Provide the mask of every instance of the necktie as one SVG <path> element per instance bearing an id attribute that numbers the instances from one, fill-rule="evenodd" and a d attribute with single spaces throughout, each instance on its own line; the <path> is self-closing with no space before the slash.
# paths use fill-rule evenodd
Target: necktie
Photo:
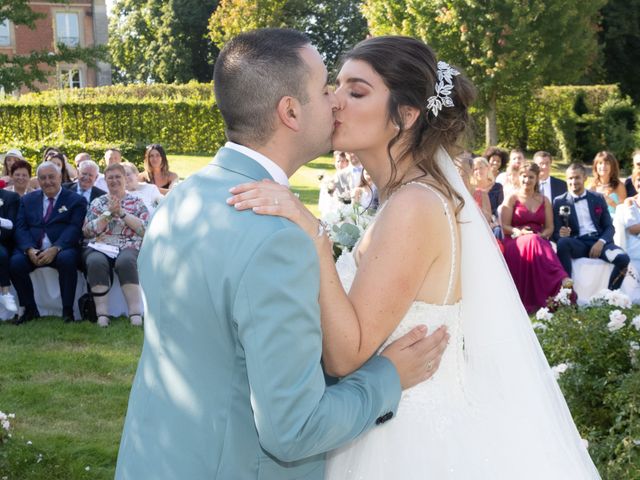
<path id="1" fill-rule="evenodd" d="M 47 209 L 43 218 L 43 223 L 46 223 L 49 219 L 52 213 L 54 204 L 54 198 L 48 198 L 48 205 Z"/>
<path id="2" fill-rule="evenodd" d="M 48 198 L 48 205 L 47 209 L 43 218 L 43 227 L 40 239 L 40 247 L 42 246 L 42 242 L 44 238 L 45 234 L 45 225 L 51 216 L 53 210 L 54 202 L 54 198 Z"/>
<path id="3" fill-rule="evenodd" d="M 583 195 L 579 197 L 575 197 L 574 199 L 574 203 L 581 201 L 586 199 L 586 194 Z"/>

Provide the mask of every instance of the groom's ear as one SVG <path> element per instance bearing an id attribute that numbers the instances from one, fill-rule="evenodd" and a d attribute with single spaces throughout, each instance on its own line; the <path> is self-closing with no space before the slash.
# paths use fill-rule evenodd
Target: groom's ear
<path id="1" fill-rule="evenodd" d="M 285 96 L 280 99 L 277 106 L 277 114 L 280 121 L 287 127 L 296 132 L 300 130 L 300 117 L 301 107 L 299 102 L 296 98 L 289 96 Z"/>

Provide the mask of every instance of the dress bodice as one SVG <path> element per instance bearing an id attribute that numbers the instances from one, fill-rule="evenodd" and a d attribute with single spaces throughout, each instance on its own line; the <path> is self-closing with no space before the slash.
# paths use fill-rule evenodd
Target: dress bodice
<path id="1" fill-rule="evenodd" d="M 526 206 L 518 200 L 516 200 L 513 211 L 512 222 L 511 221 L 513 227 L 522 228 L 527 226 L 536 233 L 538 233 L 544 229 L 545 221 L 545 217 L 544 202 L 533 212 L 529 210 Z"/>
<path id="2" fill-rule="evenodd" d="M 427 325 L 429 335 L 442 325 L 447 327 L 450 339 L 437 371 L 429 380 L 403 391 L 398 414 L 424 417 L 437 431 L 444 432 L 451 421 L 457 409 L 447 409 L 448 415 L 433 416 L 432 411 L 442 411 L 437 406 L 446 405 L 459 405 L 466 402 L 463 389 L 464 371 L 463 337 L 461 327 L 460 302 L 452 305 L 440 305 L 414 301 L 395 329 L 381 347 L 380 351 L 418 325 Z M 357 268 L 353 254 L 346 251 L 337 260 L 336 267 L 345 291 L 349 291 L 357 273 Z"/>

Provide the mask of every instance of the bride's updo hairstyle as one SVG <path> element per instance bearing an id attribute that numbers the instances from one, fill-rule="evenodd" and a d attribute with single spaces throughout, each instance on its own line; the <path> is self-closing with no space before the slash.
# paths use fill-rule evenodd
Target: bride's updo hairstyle
<path id="1" fill-rule="evenodd" d="M 397 134 L 389 143 L 387 148 L 391 169 L 391 178 L 383 188 L 389 195 L 408 179 L 397 178 L 397 164 L 411 158 L 416 166 L 435 180 L 435 185 L 449 198 L 458 200 L 458 212 L 464 203 L 461 197 L 451 186 L 438 166 L 435 157 L 438 147 L 444 147 L 453 159 L 459 151 L 458 142 L 470 126 L 470 115 L 468 110 L 476 95 L 475 89 L 471 82 L 462 74 L 451 77 L 453 86 L 450 96 L 454 106 L 450 107 L 443 106 L 436 117 L 427 107 L 428 99 L 436 94 L 437 72 L 437 59 L 432 49 L 421 41 L 410 37 L 398 36 L 384 36 L 367 39 L 359 43 L 343 56 L 343 63 L 349 60 L 357 60 L 366 62 L 381 76 L 390 93 L 388 109 L 389 120 L 399 127 Z M 400 111 L 403 106 L 416 107 L 421 113 L 412 126 L 407 131 Z M 391 149 L 396 143 L 401 148 L 397 159 L 392 157 Z"/>

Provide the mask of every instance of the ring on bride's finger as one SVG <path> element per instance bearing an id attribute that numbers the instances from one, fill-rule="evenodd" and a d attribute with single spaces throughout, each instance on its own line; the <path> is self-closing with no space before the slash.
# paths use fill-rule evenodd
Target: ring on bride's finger
<path id="1" fill-rule="evenodd" d="M 275 198 L 274 201 L 274 205 L 277 205 L 275 206 L 279 205 L 279 202 L 277 198 Z"/>
<path id="2" fill-rule="evenodd" d="M 433 367 L 433 365 L 432 361 L 428 361 L 426 365 L 426 369 L 427 371 L 431 371 Z"/>

